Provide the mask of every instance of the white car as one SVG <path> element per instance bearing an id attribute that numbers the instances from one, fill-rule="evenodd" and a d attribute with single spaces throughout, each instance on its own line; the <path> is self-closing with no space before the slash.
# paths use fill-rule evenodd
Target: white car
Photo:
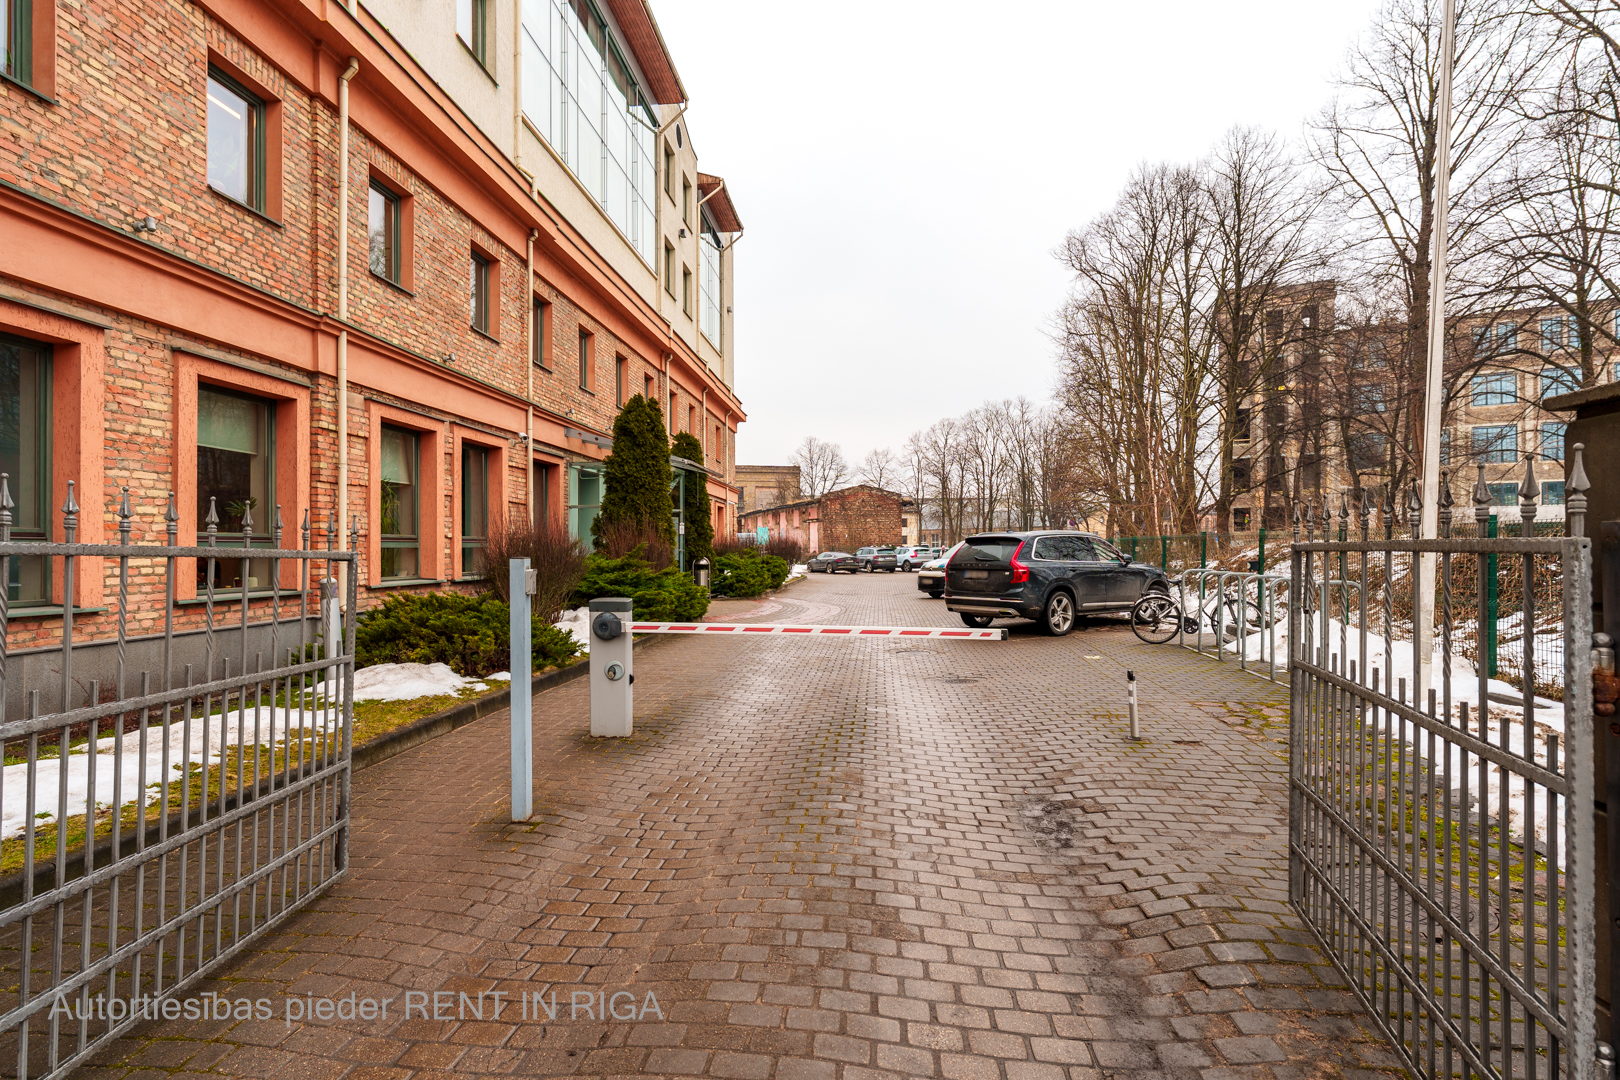
<path id="1" fill-rule="evenodd" d="M 940 598 L 944 594 L 946 577 L 945 568 L 950 559 L 963 545 L 960 541 L 938 557 L 922 563 L 917 572 L 917 586 L 919 590 L 926 592 L 933 598 Z"/>
<path id="2" fill-rule="evenodd" d="M 918 568 L 924 563 L 936 557 L 936 552 L 932 547 L 924 546 L 910 546 L 896 548 L 896 557 L 898 569 L 908 572 Z"/>

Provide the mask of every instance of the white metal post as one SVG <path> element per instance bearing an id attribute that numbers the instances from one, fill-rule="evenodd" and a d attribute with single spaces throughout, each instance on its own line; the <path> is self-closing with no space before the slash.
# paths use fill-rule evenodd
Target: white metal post
<path id="1" fill-rule="evenodd" d="M 1455 19 L 1454 0 L 1444 0 L 1435 163 L 1435 211 L 1431 271 L 1421 485 L 1422 499 L 1420 536 L 1431 539 L 1438 537 L 1438 497 L 1441 441 L 1444 351 L 1446 338 L 1445 297 L 1448 252 L 1449 178 L 1450 172 Z M 1422 704 L 1432 683 L 1433 608 L 1436 573 L 1436 555 L 1427 552 L 1418 558 L 1418 593 L 1415 607 L 1414 634 L 1418 663 L 1414 701 Z"/>
<path id="2" fill-rule="evenodd" d="M 511 781 L 512 821 L 527 821 L 533 813 L 532 698 L 531 692 L 532 650 L 529 558 L 509 560 L 510 666 Z"/>
<path id="3" fill-rule="evenodd" d="M 604 597 L 590 600 L 590 657 L 589 664 L 591 731 L 592 737 L 628 737 L 633 734 L 632 601 L 627 598 Z"/>

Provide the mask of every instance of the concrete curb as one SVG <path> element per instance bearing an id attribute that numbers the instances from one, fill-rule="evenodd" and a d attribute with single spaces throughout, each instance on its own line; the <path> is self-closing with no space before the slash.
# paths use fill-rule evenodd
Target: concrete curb
<path id="1" fill-rule="evenodd" d="M 351 768 L 355 771 L 371 766 L 509 707 L 512 690 L 508 687 L 455 705 L 374 737 L 354 746 L 351 753 Z M 585 676 L 589 670 L 589 656 L 566 667 L 532 676 L 530 696 Z M 643 637 L 634 642 L 634 649 L 639 651 L 667 638 L 663 635 Z"/>

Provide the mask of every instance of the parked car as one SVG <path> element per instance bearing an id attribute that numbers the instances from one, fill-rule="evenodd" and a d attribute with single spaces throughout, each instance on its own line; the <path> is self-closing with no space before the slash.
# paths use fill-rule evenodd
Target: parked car
<path id="1" fill-rule="evenodd" d="M 855 555 L 834 551 L 820 552 L 808 561 L 807 568 L 810 573 L 820 572 L 831 573 L 842 571 L 853 573 L 860 572 L 862 565 Z"/>
<path id="2" fill-rule="evenodd" d="M 870 546 L 857 549 L 856 557 L 860 562 L 863 569 L 870 573 L 880 570 L 893 573 L 897 567 L 894 547 L 874 547 Z"/>
<path id="3" fill-rule="evenodd" d="M 905 546 L 896 549 L 896 558 L 899 569 L 908 572 L 918 568 L 925 562 L 937 557 L 939 553 L 929 546 Z"/>
<path id="4" fill-rule="evenodd" d="M 945 568 L 950 558 L 963 544 L 959 542 L 944 553 L 936 553 L 936 556 L 921 564 L 917 572 L 917 586 L 920 591 L 925 591 L 933 598 L 939 598 L 944 595 L 946 574 Z"/>
<path id="5" fill-rule="evenodd" d="M 1045 531 L 987 534 L 968 538 L 949 559 L 946 568 L 945 596 L 948 609 L 959 613 L 967 626 L 983 627 L 999 616 L 1039 620 L 1050 635 L 1061 636 L 1072 630 L 1079 612 L 1126 611 L 1148 590 L 1169 592 L 1168 577 L 1158 568 L 1136 563 L 1096 535 L 1076 532 Z"/>

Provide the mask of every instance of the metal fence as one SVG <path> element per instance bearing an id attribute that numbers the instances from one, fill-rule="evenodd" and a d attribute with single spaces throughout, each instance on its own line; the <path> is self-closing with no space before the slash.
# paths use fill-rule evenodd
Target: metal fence
<path id="1" fill-rule="evenodd" d="M 69 484 L 60 544 L 11 541 L 11 496 L 0 473 L 0 583 L 18 559 L 44 560 L 60 602 L 60 630 L 47 652 L 58 670 L 50 685 L 26 685 L 22 718 L 5 715 L 5 681 L 20 668 L 8 662 L 9 596 L 0 594 L 0 746 L 7 762 L 0 785 L 5 821 L 0 858 L 0 1068 L 20 1078 L 60 1077 L 136 1023 L 179 1016 L 177 996 L 339 879 L 347 866 L 357 530 L 351 526 L 347 551 L 334 550 L 334 530 L 326 529 L 326 550 L 313 550 L 307 514 L 298 549 L 283 549 L 279 507 L 270 547 L 252 547 L 251 510 L 243 514 L 244 536 L 221 538 L 211 503 L 203 545 L 179 547 L 173 494 L 160 523 L 165 545 L 132 545 L 133 516 L 127 487 L 117 507 L 117 544 L 76 543 L 79 510 Z M 75 664 L 105 637 L 117 649 L 110 684 L 80 678 Z M 75 610 L 87 574 L 100 575 L 115 598 L 103 614 Z M 177 584 L 193 567 L 202 570 L 194 602 L 176 601 Z M 161 634 L 131 636 L 132 620 L 161 612 Z M 250 563 L 269 568 L 269 589 L 253 590 Z M 236 571 L 241 588 L 215 588 L 227 571 Z M 346 615 L 337 606 L 338 577 L 347 583 Z M 128 659 L 144 655 L 158 660 L 140 671 Z M 192 644 L 198 648 L 196 663 L 181 662 Z"/>
<path id="2" fill-rule="evenodd" d="M 1393 507 L 1385 504 L 1383 538 L 1372 537 L 1370 505 L 1359 507 L 1359 539 L 1343 539 L 1349 508 L 1341 504 L 1338 523 L 1324 507 L 1305 516 L 1305 538 L 1293 545 L 1288 624 L 1291 692 L 1290 817 L 1290 900 L 1414 1076 L 1607 1078 L 1596 1039 L 1590 580 L 1590 542 L 1583 537 L 1586 482 L 1577 447 L 1569 504 L 1570 537 L 1536 537 L 1534 483 L 1520 503 L 1531 534 L 1521 538 L 1452 536 L 1449 492 L 1442 487 L 1440 539 L 1398 537 Z M 1454 664 L 1459 631 L 1486 623 L 1492 559 L 1513 571 L 1514 603 L 1532 634 L 1557 638 L 1563 703 L 1539 703 L 1528 681 L 1516 698 L 1491 691 L 1486 669 Z M 1433 646 L 1420 632 L 1398 641 L 1395 628 L 1431 571 L 1437 584 Z M 1544 566 L 1562 588 L 1558 627 L 1543 631 L 1536 617 L 1538 581 Z M 1489 493 L 1480 482 L 1474 494 L 1477 521 L 1488 517 Z M 1420 510 L 1414 493 L 1408 507 L 1414 527 Z"/>
<path id="3" fill-rule="evenodd" d="M 1186 534 L 1124 536 L 1111 538 L 1109 542 L 1136 561 L 1158 566 L 1168 574 L 1178 574 L 1190 569 L 1216 569 L 1263 572 L 1270 561 L 1275 562 L 1277 552 L 1267 553 L 1268 531 L 1260 528 L 1257 532 L 1241 533 L 1202 532 Z"/>

